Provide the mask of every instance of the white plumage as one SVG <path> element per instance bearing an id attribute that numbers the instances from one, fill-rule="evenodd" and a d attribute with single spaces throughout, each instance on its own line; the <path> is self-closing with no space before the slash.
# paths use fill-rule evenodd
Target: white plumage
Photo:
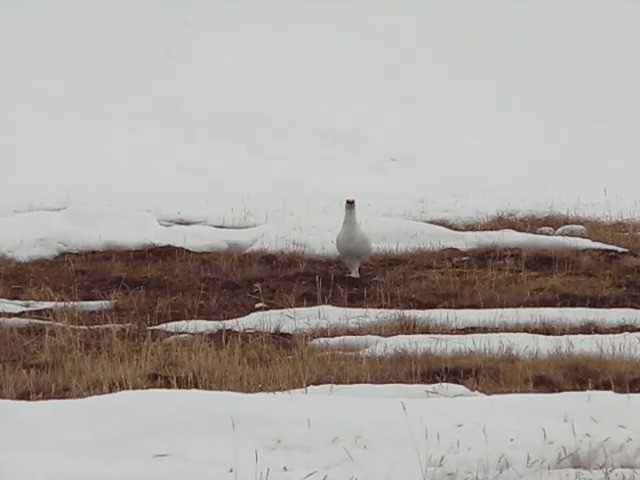
<path id="1" fill-rule="evenodd" d="M 371 241 L 361 229 L 356 218 L 355 200 L 349 199 L 346 202 L 344 219 L 342 227 L 337 237 L 336 242 L 337 249 L 341 257 L 350 269 L 348 276 L 360 278 L 359 269 L 361 265 L 369 260 L 372 249 Z"/>
<path id="2" fill-rule="evenodd" d="M 568 224 L 570 225 L 565 225 L 560 227 L 555 231 L 554 235 L 559 236 L 585 237 L 584 238 L 588 237 L 588 231 L 586 227 L 582 225 L 572 224 Z"/>
<path id="3" fill-rule="evenodd" d="M 537 234 L 550 236 L 555 234 L 555 231 L 553 227 L 547 226 L 541 226 L 543 227 L 539 227 L 536 231 Z"/>

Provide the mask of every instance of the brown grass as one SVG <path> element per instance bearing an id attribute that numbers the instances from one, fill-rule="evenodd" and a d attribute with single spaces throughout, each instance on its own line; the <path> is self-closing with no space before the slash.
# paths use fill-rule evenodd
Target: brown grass
<path id="1" fill-rule="evenodd" d="M 248 392 L 281 390 L 325 383 L 460 383 L 472 389 L 490 393 L 513 392 L 550 392 L 587 389 L 611 389 L 621 392 L 640 392 L 640 361 L 592 357 L 554 357 L 535 359 L 523 359 L 511 356 L 496 357 L 484 355 L 447 356 L 402 354 L 386 358 L 362 357 L 322 351 L 310 347 L 304 338 L 280 335 L 223 333 L 194 337 L 185 342 L 167 343 L 161 338 L 142 332 L 124 334 L 111 331 L 85 332 L 59 328 L 35 333 L 21 330 L 4 329 L 0 331 L 0 397 L 18 399 L 72 398 L 121 390 L 154 388 L 217 389 Z"/>
<path id="2" fill-rule="evenodd" d="M 297 336 L 220 333 L 180 343 L 166 343 L 164 335 L 148 333 L 144 327 L 168 321 L 195 318 L 224 319 L 249 314 L 260 301 L 272 309 L 323 304 L 392 308 L 473 308 L 541 306 L 640 307 L 640 246 L 639 225 L 631 223 L 600 223 L 568 218 L 526 219 L 504 217 L 464 227 L 468 229 L 510 228 L 529 232 L 542 225 L 586 223 L 593 238 L 630 248 L 630 255 L 593 251 L 575 252 L 503 250 L 420 252 L 409 255 L 379 256 L 364 267 L 361 281 L 345 277 L 345 267 L 337 260 L 308 259 L 297 255 L 194 253 L 169 247 L 141 251 L 74 254 L 28 263 L 0 260 L 0 298 L 65 300 L 116 299 L 116 309 L 92 313 L 65 311 L 32 313 L 23 315 L 75 324 L 133 323 L 130 331 L 75 331 L 63 328 L 43 329 L 0 329 L 0 397 L 30 399 L 75 397 L 133 388 L 198 388 L 249 391 L 285 389 L 319 383 L 392 382 L 457 382 L 485 392 L 544 391 L 592 388 L 640 391 L 639 361 L 616 359 L 552 358 L 527 360 L 481 356 L 450 357 L 403 355 L 387 358 L 362 358 L 308 348 L 306 337 Z M 610 333 L 636 330 L 629 326 L 612 329 L 588 324 L 570 328 L 551 325 L 505 326 L 452 332 L 445 327 L 418 325 L 406 318 L 389 325 L 379 325 L 342 333 L 371 333 L 387 335 L 403 333 L 470 333 L 494 331 L 524 331 L 547 334 L 584 333 Z"/>
<path id="3" fill-rule="evenodd" d="M 312 260 L 293 255 L 251 254 L 239 256 L 219 253 L 196 254 L 172 248 L 160 248 L 138 252 L 98 253 L 61 256 L 57 259 L 23 264 L 5 260 L 0 262 L 0 297 L 19 299 L 54 299 L 61 300 L 116 299 L 119 305 L 116 311 L 68 317 L 69 321 L 104 322 L 116 319 L 147 325 L 188 318 L 226 319 L 244 315 L 254 310 L 256 303 L 266 303 L 271 309 L 324 304 L 355 307 L 406 308 L 472 308 L 542 306 L 640 307 L 640 259 L 634 255 L 605 252 L 495 251 L 420 253 L 410 255 L 378 257 L 363 268 L 363 280 L 355 280 L 344 276 L 345 268 L 336 260 Z"/>

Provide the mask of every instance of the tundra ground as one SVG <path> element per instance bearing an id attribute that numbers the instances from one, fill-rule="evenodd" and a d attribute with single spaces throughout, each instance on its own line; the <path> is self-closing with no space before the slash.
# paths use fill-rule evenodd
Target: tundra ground
<path id="1" fill-rule="evenodd" d="M 97 312 L 43 311 L 21 315 L 73 325 L 131 324 L 130 329 L 81 331 L 62 327 L 0 328 L 0 398 L 32 399 L 77 397 L 136 388 L 191 388 L 254 391 L 287 389 L 322 383 L 410 383 L 457 382 L 486 393 L 602 389 L 630 392 L 640 392 L 640 360 L 599 357 L 553 357 L 528 359 L 482 355 L 448 356 L 402 354 L 390 357 L 368 358 L 311 348 L 307 340 L 324 332 L 303 335 L 222 333 L 200 336 L 181 342 L 166 342 L 167 334 L 147 331 L 146 327 L 173 320 L 233 318 L 249 314 L 259 302 L 272 309 L 329 304 L 338 306 L 413 309 L 440 308 L 539 307 L 640 307 L 640 225 L 628 222 L 598 222 L 564 217 L 524 218 L 501 217 L 458 228 L 477 230 L 507 228 L 531 232 L 540 226 L 580 222 L 586 225 L 593 239 L 629 248 L 629 254 L 594 251 L 502 250 L 419 252 L 409 254 L 376 256 L 361 269 L 362 279 L 345 278 L 346 268 L 339 260 L 261 253 L 238 255 L 223 253 L 194 253 L 170 247 L 136 251 L 102 252 L 63 255 L 55 259 L 21 263 L 6 259 L 0 260 L 0 298 L 50 300 L 116 300 L 115 309 Z M 608 328 L 586 324 L 579 326 L 525 325 L 463 331 L 415 324 L 410 318 L 399 318 L 397 322 L 331 334 L 465 333 L 483 331 L 521 331 L 551 335 L 574 333 L 612 333 L 637 330 L 632 326 Z"/>

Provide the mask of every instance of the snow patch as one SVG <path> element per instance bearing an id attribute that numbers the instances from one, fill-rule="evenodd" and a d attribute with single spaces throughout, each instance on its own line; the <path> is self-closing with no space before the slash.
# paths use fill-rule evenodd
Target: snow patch
<path id="1" fill-rule="evenodd" d="M 246 316 L 228 320 L 183 320 L 164 323 L 150 328 L 156 330 L 174 333 L 212 333 L 224 330 L 243 331 L 255 331 L 271 333 L 308 333 L 319 330 L 326 330 L 330 333 L 332 329 L 359 328 L 374 324 L 392 323 L 400 319 L 410 320 L 426 326 L 442 326 L 455 329 L 528 325 L 542 325 L 577 326 L 588 324 L 611 328 L 626 325 L 640 327 L 640 310 L 624 308 L 601 309 L 597 308 L 501 308 L 479 309 L 433 309 L 421 310 L 348 308 L 323 305 L 321 306 L 252 312 Z"/>
<path id="2" fill-rule="evenodd" d="M 400 353 L 449 355 L 468 354 L 473 353 L 489 355 L 515 355 L 525 357 L 541 357 L 553 355 L 591 355 L 611 357 L 640 358 L 640 333 L 569 335 L 549 336 L 525 333 L 489 333 L 487 334 L 452 335 L 400 335 L 389 337 L 383 337 L 371 335 L 355 336 L 343 336 L 313 339 L 311 344 L 318 347 L 343 349 L 358 352 L 364 355 L 384 356 Z"/>
<path id="3" fill-rule="evenodd" d="M 132 328 L 134 324 L 108 324 L 86 325 L 77 325 L 38 319 L 23 317 L 0 317 L 0 327 L 24 328 L 35 327 L 43 327 L 47 328 L 52 327 L 61 327 L 79 330 L 97 330 L 120 329 L 125 329 Z"/>
<path id="4" fill-rule="evenodd" d="M 16 300 L 0 299 L 0 313 L 14 314 L 32 311 L 59 309 L 72 309 L 80 311 L 98 311 L 111 309 L 115 305 L 115 301 L 44 301 Z"/>

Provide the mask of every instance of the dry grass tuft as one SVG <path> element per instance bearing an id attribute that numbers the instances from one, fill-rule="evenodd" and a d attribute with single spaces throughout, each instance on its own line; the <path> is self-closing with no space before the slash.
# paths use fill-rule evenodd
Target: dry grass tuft
<path id="1" fill-rule="evenodd" d="M 542 359 L 523 359 L 511 356 L 494 357 L 485 355 L 448 356 L 403 354 L 386 358 L 354 356 L 312 349 L 304 337 L 263 334 L 233 334 L 229 332 L 203 336 L 195 336 L 185 341 L 169 342 L 145 332 L 81 331 L 59 328 L 35 333 L 22 330 L 0 329 L 0 397 L 29 400 L 81 397 L 128 389 L 169 388 L 230 390 L 243 392 L 274 391 L 325 383 L 460 383 L 472 389 L 490 393 L 513 392 L 548 392 L 589 389 L 611 389 L 621 392 L 640 392 L 640 361 L 591 357 L 551 357 Z"/>

